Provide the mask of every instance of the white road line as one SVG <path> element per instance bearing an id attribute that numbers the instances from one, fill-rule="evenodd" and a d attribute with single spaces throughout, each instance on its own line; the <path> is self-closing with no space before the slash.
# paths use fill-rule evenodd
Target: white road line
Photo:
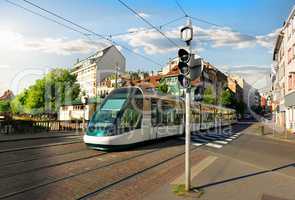
<path id="1" fill-rule="evenodd" d="M 228 142 L 220 140 L 215 140 L 217 141 L 213 141 L 220 144 L 228 144 Z"/>
<path id="2" fill-rule="evenodd" d="M 201 146 L 205 144 L 199 143 L 192 142 L 194 143 L 191 143 L 195 146 Z"/>
<path id="3" fill-rule="evenodd" d="M 232 141 L 234 139 L 227 138 L 224 140 L 228 141 Z"/>
<path id="4" fill-rule="evenodd" d="M 208 143 L 204 145 L 206 145 L 206 146 L 215 148 L 219 149 L 223 147 L 223 145 L 216 144 L 212 143 Z"/>

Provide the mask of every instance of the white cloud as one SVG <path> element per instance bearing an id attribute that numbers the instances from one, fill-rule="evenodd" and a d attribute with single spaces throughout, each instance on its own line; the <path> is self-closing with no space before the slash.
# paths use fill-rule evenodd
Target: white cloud
<path id="1" fill-rule="evenodd" d="M 270 33 L 266 35 L 258 36 L 256 36 L 257 43 L 263 47 L 271 49 L 273 48 L 276 38 L 278 35 L 281 29 L 276 29 L 275 31 Z"/>
<path id="2" fill-rule="evenodd" d="M 207 29 L 195 26 L 194 25 L 195 35 L 195 39 L 193 43 L 194 48 L 202 50 L 206 48 L 206 46 L 210 46 L 213 48 L 230 47 L 236 49 L 252 48 L 258 45 L 268 49 L 269 51 L 272 49 L 274 41 L 279 30 L 275 30 L 275 31 L 266 35 L 254 36 L 245 35 L 234 31 L 229 28 L 225 27 L 221 28 L 213 27 Z M 178 47 L 173 46 L 170 42 L 159 33 L 154 30 L 148 30 L 147 32 L 145 28 L 132 28 L 127 31 L 134 33 L 127 35 L 119 36 L 116 38 L 127 42 L 131 46 L 137 50 L 142 49 L 146 53 L 150 54 L 165 53 L 175 51 Z M 185 45 L 179 38 L 179 33 L 180 27 L 177 27 L 167 31 L 163 31 L 169 38 L 181 46 Z"/>
<path id="3" fill-rule="evenodd" d="M 44 53 L 50 53 L 60 55 L 69 55 L 75 53 L 89 53 L 94 50 L 99 49 L 108 45 L 106 42 L 100 41 L 101 42 L 83 39 L 77 39 L 55 38 L 33 39 L 26 38 L 22 34 L 7 30 L 0 30 L 0 46 L 4 46 L 11 49 L 15 50 L 28 51 L 38 51 Z"/>
<path id="4" fill-rule="evenodd" d="M 150 18 L 150 15 L 146 13 L 142 12 L 137 13 L 142 17 L 145 18 Z"/>
<path id="5" fill-rule="evenodd" d="M 172 44 L 159 33 L 155 31 L 151 30 L 146 31 L 147 30 L 145 28 L 141 28 L 137 29 L 134 28 L 127 31 L 131 32 L 135 31 L 134 32 L 133 34 L 118 36 L 115 38 L 125 41 L 127 41 L 130 46 L 136 49 L 137 52 L 141 48 L 148 54 L 167 53 L 172 51 L 176 51 L 177 47 Z M 179 38 L 179 35 L 178 30 L 174 30 L 170 31 L 166 31 L 165 34 L 166 35 L 172 40 L 180 45 L 181 45 Z M 145 31 L 139 31 L 141 30 L 145 30 Z"/>
<path id="6" fill-rule="evenodd" d="M 238 75 L 242 77 L 249 83 L 256 88 L 259 88 L 270 87 L 270 80 L 271 66 L 265 65 L 238 65 L 234 66 L 223 66 L 219 67 L 220 69 L 229 73 L 230 74 L 234 74 Z"/>

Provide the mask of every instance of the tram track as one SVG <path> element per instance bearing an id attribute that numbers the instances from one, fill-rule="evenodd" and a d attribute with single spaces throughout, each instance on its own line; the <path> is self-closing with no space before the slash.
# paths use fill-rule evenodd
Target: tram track
<path id="1" fill-rule="evenodd" d="M 62 145 L 58 146 L 46 147 L 39 149 L 31 149 L 20 151 L 11 152 L 0 154 L 0 163 L 3 165 L 11 164 L 17 162 L 25 160 L 38 159 L 40 159 L 60 154 L 72 152 L 84 149 L 87 149 L 84 143 L 72 143 L 74 144 Z"/>
<path id="2" fill-rule="evenodd" d="M 96 167 L 73 174 L 59 178 L 56 178 L 52 180 L 37 184 L 27 187 L 25 187 L 19 190 L 12 192 L 6 194 L 0 195 L 0 199 L 3 199 L 11 197 L 15 197 L 16 195 L 20 195 L 24 193 L 39 189 L 50 185 L 56 183 L 69 180 L 73 178 L 82 176 L 98 170 L 105 169 L 112 166 L 116 165 L 133 160 L 137 158 L 143 157 L 153 153 L 159 152 L 167 148 L 161 148 L 153 147 L 157 149 L 155 149 L 149 150 L 151 149 L 145 150 L 143 151 L 146 151 L 142 153 L 142 151 L 136 150 L 140 152 L 135 154 L 136 155 L 127 156 L 127 158 L 120 158 L 109 163 L 100 165 Z M 108 155 L 114 153 L 107 153 Z"/>
<path id="3" fill-rule="evenodd" d="M 77 199 L 79 200 L 85 200 L 93 197 L 99 193 L 104 191 L 114 186 L 130 179 L 142 174 L 143 173 L 155 168 L 165 163 L 175 159 L 185 154 L 184 150 L 183 152 L 179 153 L 161 161 L 157 163 L 140 170 L 134 173 L 122 178 L 112 182 L 104 186 L 100 187 L 93 191 L 82 196 Z M 190 150 L 193 151 L 198 147 L 195 147 Z"/>
<path id="4" fill-rule="evenodd" d="M 37 167 L 32 169 L 16 172 L 18 173 L 13 173 L 4 175 L 0 175 L 0 179 L 7 178 L 8 178 L 19 175 L 27 173 L 34 172 L 48 168 L 59 166 L 66 164 L 67 164 L 83 160 L 85 160 L 100 156 L 108 153 L 106 152 L 101 152 L 98 154 L 96 154 L 80 158 L 78 158 L 62 162 L 54 163 L 56 164 L 51 164 L 39 167 Z"/>
<path id="5" fill-rule="evenodd" d="M 2 168 L 11 166 L 23 163 L 34 161 L 46 159 L 54 157 L 62 156 L 76 153 L 81 152 L 87 151 L 90 149 L 83 148 L 85 149 L 80 149 L 76 151 L 66 152 L 54 154 L 45 156 L 39 157 L 28 159 L 14 161 L 5 163 L 5 164 L 0 165 L 0 169 Z"/>
<path id="6" fill-rule="evenodd" d="M 13 148 L 0 150 L 0 154 L 5 153 L 20 151 L 34 149 L 38 149 L 48 147 L 50 147 L 64 145 L 79 143 L 83 143 L 83 141 L 81 140 L 72 140 L 74 141 L 66 142 L 59 142 L 51 144 L 47 144 L 41 145 L 30 146 L 18 148 Z"/>

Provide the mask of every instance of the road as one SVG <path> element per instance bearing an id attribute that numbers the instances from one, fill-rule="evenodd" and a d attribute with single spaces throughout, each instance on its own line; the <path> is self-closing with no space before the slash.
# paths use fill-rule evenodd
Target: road
<path id="1" fill-rule="evenodd" d="M 142 147 L 119 152 L 106 152 L 88 149 L 83 143 L 81 137 L 72 136 L 57 138 L 48 138 L 0 143 L 0 199 L 144 199 L 166 199 L 172 193 L 167 189 L 172 181 L 183 174 L 184 164 L 184 140 L 180 137 L 157 141 Z M 270 169 L 294 163 L 294 155 L 295 145 L 263 138 L 254 134 L 257 129 L 249 127 L 249 123 L 235 126 L 230 130 L 234 133 L 245 133 L 239 136 L 237 134 L 229 135 L 216 134 L 212 131 L 193 136 L 192 155 L 192 164 L 196 165 L 209 156 L 214 156 L 219 158 L 214 165 L 209 166 L 198 178 L 197 185 L 207 191 L 204 195 L 205 199 L 214 199 L 215 192 L 210 189 L 217 186 L 217 182 L 227 177 L 232 166 L 225 167 L 225 161 L 241 161 L 265 169 Z M 287 166 L 279 172 L 285 177 L 295 177 L 294 171 Z M 237 175 L 238 168 L 233 170 L 231 176 Z M 208 183 L 216 183 L 213 187 Z M 244 172 L 244 165 L 240 170 Z"/>

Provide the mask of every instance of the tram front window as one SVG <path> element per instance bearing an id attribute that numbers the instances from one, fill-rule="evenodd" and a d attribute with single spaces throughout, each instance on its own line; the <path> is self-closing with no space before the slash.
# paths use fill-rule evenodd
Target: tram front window
<path id="1" fill-rule="evenodd" d="M 111 99 L 111 98 L 106 100 L 100 110 L 95 113 L 92 119 L 89 124 L 89 127 L 87 133 L 88 135 L 97 136 L 103 136 L 112 135 L 114 132 L 114 124 L 119 112 L 123 106 L 126 100 L 127 99 Z"/>
<path id="2" fill-rule="evenodd" d="M 87 135 L 94 136 L 111 136 L 119 134 L 125 132 L 127 128 L 132 129 L 139 127 L 140 123 L 141 115 L 140 111 L 143 107 L 143 97 L 141 91 L 137 89 L 131 88 L 120 88 L 111 93 L 103 103 L 99 110 L 96 111 L 89 124 L 87 132 Z"/>

